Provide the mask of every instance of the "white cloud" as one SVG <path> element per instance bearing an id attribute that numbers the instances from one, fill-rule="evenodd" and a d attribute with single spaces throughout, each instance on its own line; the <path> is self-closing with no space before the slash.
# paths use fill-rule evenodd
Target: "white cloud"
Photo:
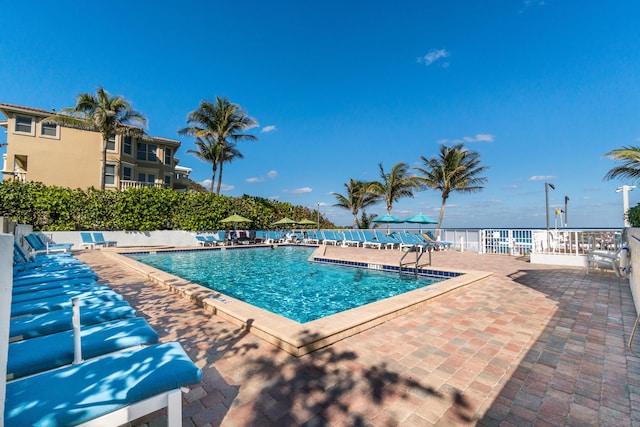
<path id="1" fill-rule="evenodd" d="M 495 136 L 491 134 L 477 134 L 474 136 L 465 136 L 461 138 L 455 139 L 447 139 L 445 138 L 435 141 L 440 144 L 452 143 L 453 144 L 479 142 L 494 142 Z"/>
<path id="2" fill-rule="evenodd" d="M 264 178 L 260 177 L 251 177 L 244 180 L 248 183 L 252 183 L 263 182 L 264 180 Z"/>
<path id="3" fill-rule="evenodd" d="M 325 202 L 319 202 L 319 206 L 322 207 L 326 206 L 330 206 L 330 204 Z"/>
<path id="4" fill-rule="evenodd" d="M 312 188 L 308 187 L 303 187 L 299 188 L 290 190 L 284 189 L 283 192 L 293 194 L 302 194 L 312 192 Z"/>
<path id="5" fill-rule="evenodd" d="M 235 186 L 226 184 L 223 183 L 221 186 L 221 191 L 231 191 L 235 189 Z"/>
<path id="6" fill-rule="evenodd" d="M 433 49 L 427 53 L 424 57 L 418 58 L 418 63 L 423 63 L 428 66 L 441 59 L 449 57 L 451 55 L 444 49 Z M 443 67 L 447 67 L 449 63 L 442 63 Z"/>
<path id="7" fill-rule="evenodd" d="M 532 177 L 528 178 L 528 181 L 539 181 L 552 180 L 558 178 L 555 176 L 530 176 Z"/>
<path id="8" fill-rule="evenodd" d="M 209 179 L 202 181 L 199 184 L 208 189 L 209 188 L 210 188 L 212 181 Z"/>
<path id="9" fill-rule="evenodd" d="M 267 133 L 272 132 L 277 130 L 276 126 L 274 125 L 268 125 L 261 129 L 260 133 Z"/>
<path id="10" fill-rule="evenodd" d="M 268 178 L 273 179 L 278 176 L 278 172 L 274 170 L 272 170 L 268 172 L 267 175 Z"/>

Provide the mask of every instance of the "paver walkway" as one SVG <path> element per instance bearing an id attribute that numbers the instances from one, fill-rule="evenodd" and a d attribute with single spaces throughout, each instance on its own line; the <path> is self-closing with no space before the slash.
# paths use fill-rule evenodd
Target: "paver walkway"
<path id="1" fill-rule="evenodd" d="M 183 406 L 184 426 L 356 426 L 501 425 L 505 426 L 550 425 L 640 425 L 640 413 L 635 405 L 640 402 L 640 358 L 625 348 L 636 318 L 628 283 L 605 271 L 586 276 L 584 269 L 536 265 L 513 257 L 453 252 L 434 253 L 434 267 L 454 267 L 495 272 L 489 280 L 463 289 L 422 308 L 298 359 L 154 284 L 146 283 L 138 274 L 114 264 L 99 251 L 84 251 L 77 256 L 93 267 L 100 277 L 126 298 L 161 336 L 161 340 L 179 340 L 203 372 L 203 382 L 186 393 Z M 640 339 L 632 347 L 640 354 Z M 377 256 L 386 251 L 366 250 Z"/>

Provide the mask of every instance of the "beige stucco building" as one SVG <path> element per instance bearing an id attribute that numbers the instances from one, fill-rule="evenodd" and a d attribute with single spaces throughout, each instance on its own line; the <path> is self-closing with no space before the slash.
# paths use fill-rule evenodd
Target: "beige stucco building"
<path id="1" fill-rule="evenodd" d="M 0 103 L 0 111 L 6 118 L 0 125 L 6 128 L 7 138 L 7 151 L 4 157 L 2 172 L 4 180 L 19 180 L 25 182 L 41 182 L 47 185 L 54 185 L 71 188 L 100 188 L 102 166 L 102 138 L 100 133 L 66 127 L 42 120 L 56 112 L 28 107 Z M 124 189 L 131 187 L 161 187 L 184 191 L 188 186 L 189 168 L 178 166 L 178 160 L 175 155 L 180 146 L 180 141 L 152 136 L 135 137 L 115 135 L 108 141 L 105 174 L 105 188 Z"/>

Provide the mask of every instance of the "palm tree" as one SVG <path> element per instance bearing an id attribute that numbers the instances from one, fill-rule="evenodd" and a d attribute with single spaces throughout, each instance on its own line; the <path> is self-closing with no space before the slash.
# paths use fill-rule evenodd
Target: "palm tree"
<path id="1" fill-rule="evenodd" d="M 215 102 L 203 100 L 197 109 L 188 114 L 187 121 L 188 127 L 180 129 L 177 133 L 204 139 L 214 146 L 216 155 L 211 158 L 200 157 L 212 163 L 213 172 L 219 167 L 219 172 L 217 188 L 217 194 L 220 193 L 222 178 L 222 163 L 230 162 L 235 158 L 242 158 L 241 154 L 236 147 L 237 142 L 244 140 L 257 141 L 257 136 L 241 133 L 256 126 L 257 122 L 252 118 L 239 106 L 230 102 L 227 98 L 216 97 Z"/>
<path id="2" fill-rule="evenodd" d="M 59 113 L 46 118 L 43 120 L 71 127 L 98 132 L 102 135 L 102 169 L 100 185 L 102 191 L 105 187 L 105 172 L 108 140 L 115 134 L 134 136 L 140 136 L 144 135 L 144 130 L 133 125 L 147 126 L 147 121 L 143 114 L 133 109 L 128 101 L 121 96 L 111 96 L 103 87 L 98 87 L 95 95 L 90 93 L 83 93 L 76 96 L 76 106 L 62 109 Z"/>
<path id="3" fill-rule="evenodd" d="M 621 165 L 615 167 L 608 171 L 604 178 L 606 180 L 610 180 L 621 177 L 624 178 L 631 178 L 632 180 L 636 180 L 640 179 L 640 147 L 636 146 L 632 146 L 628 147 L 624 147 L 620 149 L 613 150 L 605 154 L 604 156 L 623 163 Z"/>
<path id="4" fill-rule="evenodd" d="M 387 214 L 391 215 L 393 203 L 404 197 L 414 197 L 414 192 L 419 186 L 414 176 L 409 175 L 409 168 L 407 164 L 400 162 L 393 166 L 389 173 L 385 173 L 382 163 L 378 164 L 382 181 L 370 183 L 368 190 L 380 199 L 384 200 L 386 206 Z M 389 225 L 387 225 L 387 232 L 389 232 Z"/>
<path id="5" fill-rule="evenodd" d="M 362 213 L 359 219 L 358 220 L 358 226 L 360 229 L 364 229 L 377 228 L 378 224 L 377 223 L 373 223 L 373 221 L 377 216 L 377 214 L 367 214 L 365 210 L 363 209 Z"/>
<path id="6" fill-rule="evenodd" d="M 354 224 L 353 226 L 355 229 L 358 225 L 357 217 L 360 210 L 372 205 L 376 203 L 377 196 L 367 191 L 369 183 L 357 180 L 351 179 L 349 182 L 344 184 L 346 191 L 346 195 L 342 195 L 337 193 L 331 193 L 336 197 L 337 202 L 334 206 L 350 210 L 353 215 Z"/>
<path id="7" fill-rule="evenodd" d="M 384 200 L 387 212 L 390 216 L 392 208 L 394 202 L 404 197 L 414 197 L 413 191 L 419 187 L 415 177 L 409 175 L 409 166 L 401 161 L 393 166 L 389 173 L 385 173 L 382 163 L 379 163 L 380 176 L 382 180 L 378 182 L 373 182 L 369 184 L 368 190 L 380 199 Z"/>
<path id="8" fill-rule="evenodd" d="M 212 175 L 211 179 L 210 192 L 213 193 L 213 190 L 215 181 L 215 177 L 217 169 L 217 160 L 216 162 L 218 156 L 216 150 L 218 146 L 211 142 L 207 135 L 204 137 L 196 137 L 196 141 L 194 143 L 196 146 L 197 150 L 190 149 L 186 151 L 189 154 L 193 154 L 200 159 L 207 162 L 211 162 L 212 166 Z"/>
<path id="9" fill-rule="evenodd" d="M 480 191 L 484 188 L 481 184 L 486 182 L 488 178 L 477 176 L 489 168 L 488 166 L 480 166 L 480 153 L 468 150 L 461 144 L 457 144 L 452 147 L 441 145 L 439 156 L 428 159 L 423 156 L 420 157 L 425 167 L 413 168 L 423 176 L 417 177 L 418 182 L 423 186 L 441 191 L 442 200 L 436 234 L 439 232 L 443 219 L 446 201 L 452 191 L 467 193 Z"/>

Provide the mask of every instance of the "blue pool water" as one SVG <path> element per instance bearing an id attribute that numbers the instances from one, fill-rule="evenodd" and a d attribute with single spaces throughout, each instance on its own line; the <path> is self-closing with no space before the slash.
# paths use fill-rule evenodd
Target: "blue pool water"
<path id="1" fill-rule="evenodd" d="M 201 285 L 301 323 L 307 322 L 423 287 L 442 280 L 431 278 L 396 274 L 363 269 L 313 263 L 307 261 L 315 248 L 289 247 L 263 248 L 218 251 L 191 251 L 130 255 L 136 260 Z"/>

